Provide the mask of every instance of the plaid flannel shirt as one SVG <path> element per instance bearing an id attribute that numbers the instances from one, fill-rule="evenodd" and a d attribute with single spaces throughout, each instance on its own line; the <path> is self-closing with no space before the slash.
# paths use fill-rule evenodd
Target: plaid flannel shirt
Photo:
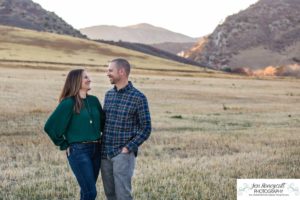
<path id="1" fill-rule="evenodd" d="M 102 158 L 111 158 L 121 153 L 122 147 L 127 147 L 129 151 L 133 152 L 137 155 L 138 148 L 149 136 L 151 132 L 151 121 L 150 114 L 148 106 L 147 98 L 141 92 L 134 88 L 130 81 L 127 86 L 119 90 L 115 87 L 107 92 L 105 96 L 104 105 L 103 109 L 105 113 L 105 123 L 104 130 L 102 138 Z"/>

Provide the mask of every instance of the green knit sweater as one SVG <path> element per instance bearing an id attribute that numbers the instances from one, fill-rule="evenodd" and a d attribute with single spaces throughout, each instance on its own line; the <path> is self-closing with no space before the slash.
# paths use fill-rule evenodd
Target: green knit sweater
<path id="1" fill-rule="evenodd" d="M 67 99 L 62 100 L 54 111 L 50 116 L 47 121 L 44 128 L 45 131 L 49 136 L 55 145 L 59 146 L 62 151 L 68 148 L 69 144 L 77 142 L 90 141 L 96 140 L 100 139 L 101 135 L 104 125 L 104 114 L 100 103 L 97 97 L 91 95 L 87 95 L 87 96 L 83 101 L 83 106 L 79 114 L 75 113 L 74 109 L 75 101 L 73 97 L 65 98 Z"/>

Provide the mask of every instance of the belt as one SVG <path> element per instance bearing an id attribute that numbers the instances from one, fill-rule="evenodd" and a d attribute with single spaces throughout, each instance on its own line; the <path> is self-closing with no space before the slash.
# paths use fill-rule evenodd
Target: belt
<path id="1" fill-rule="evenodd" d="M 92 141 L 84 141 L 79 143 L 88 144 L 94 144 L 98 143 L 101 144 L 101 140 L 96 140 Z"/>

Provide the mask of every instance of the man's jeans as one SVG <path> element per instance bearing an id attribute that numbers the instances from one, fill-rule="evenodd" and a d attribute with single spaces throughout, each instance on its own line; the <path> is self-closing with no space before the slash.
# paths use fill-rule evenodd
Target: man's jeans
<path id="1" fill-rule="evenodd" d="M 114 157 L 110 159 L 101 159 L 101 172 L 104 189 L 107 200 L 132 200 L 131 188 L 131 181 L 135 165 L 135 156 L 133 152 L 129 153 L 121 153 Z"/>
<path id="2" fill-rule="evenodd" d="M 101 148 L 100 143 L 75 143 L 70 145 L 68 160 L 71 168 L 79 184 L 80 188 L 80 200 L 94 200 L 97 195 L 96 187 L 96 183 L 99 173 L 101 161 L 101 155 L 100 150 Z"/>

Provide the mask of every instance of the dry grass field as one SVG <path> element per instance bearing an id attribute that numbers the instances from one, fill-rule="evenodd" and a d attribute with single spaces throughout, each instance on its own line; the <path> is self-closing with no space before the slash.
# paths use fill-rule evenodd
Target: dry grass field
<path id="1" fill-rule="evenodd" d="M 142 147 L 138 157 L 134 180 L 134 196 L 138 199 L 235 199 L 236 178 L 300 178 L 300 147 L 300 92 L 299 79 L 273 79 L 269 80 L 255 79 L 200 77 L 165 76 L 155 75 L 148 76 L 137 74 L 132 74 L 132 82 L 148 96 L 153 120 L 153 132 L 151 137 Z M 47 117 L 57 104 L 57 98 L 65 78 L 67 71 L 61 71 L 34 69 L 13 69 L 1 67 L 0 80 L 1 94 L 0 108 L 1 112 L 0 121 L 1 126 L 0 133 L 0 199 L 78 199 L 78 187 L 67 163 L 65 153 L 56 149 L 42 130 Z M 104 73 L 90 71 L 93 82 L 92 94 L 97 95 L 102 102 L 105 91 L 111 87 Z M 99 181 L 98 189 L 100 194 L 98 199 L 104 199 L 101 181 Z"/>
<path id="2" fill-rule="evenodd" d="M 121 49 L 120 52 L 132 53 L 128 57 L 135 66 L 131 79 L 135 86 L 143 91 L 148 97 L 152 116 L 153 132 L 148 141 L 141 147 L 133 182 L 135 199 L 140 200 L 202 200 L 236 200 L 236 178 L 300 178 L 300 80 L 292 78 L 266 78 L 232 76 L 174 63 L 157 58 L 147 57 L 143 54 L 136 58 L 137 53 Z M 39 55 L 37 50 L 26 56 L 22 57 L 27 49 L 22 45 L 15 49 L 10 58 L 8 52 L 14 45 L 1 46 L 0 57 L 0 88 L 2 92 L 0 102 L 0 200 L 26 199 L 30 200 L 59 199 L 78 199 L 79 189 L 67 162 L 65 153 L 58 150 L 43 131 L 44 122 L 57 104 L 57 99 L 69 69 L 81 64 L 85 65 L 93 81 L 91 94 L 98 96 L 102 103 L 105 91 L 112 87 L 104 73 L 107 60 L 116 57 L 118 53 L 102 58 L 92 52 L 88 54 L 77 52 L 77 58 L 68 58 L 75 53 L 61 52 L 55 57 L 55 51 L 50 48 L 42 49 L 47 54 Z M 105 199 L 101 180 L 98 180 L 98 199 Z M 84 60 L 85 55 L 89 59 L 95 60 Z M 55 47 L 59 53 L 61 48 Z"/>

